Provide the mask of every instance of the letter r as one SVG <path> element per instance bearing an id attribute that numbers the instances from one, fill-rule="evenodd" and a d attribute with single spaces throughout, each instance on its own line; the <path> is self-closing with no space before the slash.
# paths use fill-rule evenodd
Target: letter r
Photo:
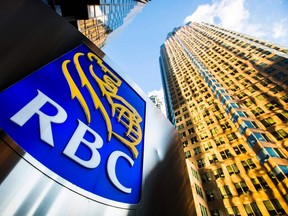
<path id="1" fill-rule="evenodd" d="M 52 130 L 51 125 L 52 121 L 54 123 L 63 123 L 67 118 L 67 114 L 65 110 L 59 105 L 40 91 L 38 89 L 37 91 L 38 93 L 36 97 L 27 104 L 20 110 L 14 115 L 9 119 L 21 127 L 34 115 L 37 114 L 39 115 L 40 135 L 41 140 L 42 140 L 51 146 L 54 146 Z M 44 106 L 47 103 L 49 103 L 55 107 L 57 111 L 57 114 L 53 116 L 50 116 L 40 111 L 40 108 Z"/>

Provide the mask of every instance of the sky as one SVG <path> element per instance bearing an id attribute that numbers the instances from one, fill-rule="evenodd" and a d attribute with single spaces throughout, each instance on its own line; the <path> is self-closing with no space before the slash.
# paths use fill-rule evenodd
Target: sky
<path id="1" fill-rule="evenodd" d="M 160 47 L 165 41 L 167 34 L 177 27 L 181 26 L 190 21 L 205 22 L 218 25 L 228 29 L 240 32 L 283 46 L 288 47 L 288 0 L 177 0 L 151 0 L 144 8 L 127 27 L 110 42 L 103 50 L 116 65 L 125 73 L 124 75 L 132 80 L 147 94 L 153 91 L 161 91 L 162 85 L 159 63 Z"/>

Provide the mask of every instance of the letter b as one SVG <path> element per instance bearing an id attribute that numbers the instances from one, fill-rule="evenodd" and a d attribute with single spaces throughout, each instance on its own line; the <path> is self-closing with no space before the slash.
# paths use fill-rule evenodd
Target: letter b
<path id="1" fill-rule="evenodd" d="M 78 126 L 72 136 L 63 152 L 63 154 L 64 154 L 81 165 L 87 168 L 92 168 L 90 169 L 96 168 L 99 164 L 101 160 L 100 154 L 99 153 L 97 149 L 101 148 L 103 145 L 103 141 L 99 134 L 97 133 L 82 122 L 78 119 Z M 87 147 L 91 150 L 91 155 L 90 159 L 86 160 L 85 160 L 76 155 L 76 152 L 81 143 L 82 143 Z M 90 142 L 84 139 L 84 136 L 87 131 L 94 136 L 95 139 L 94 142 Z"/>

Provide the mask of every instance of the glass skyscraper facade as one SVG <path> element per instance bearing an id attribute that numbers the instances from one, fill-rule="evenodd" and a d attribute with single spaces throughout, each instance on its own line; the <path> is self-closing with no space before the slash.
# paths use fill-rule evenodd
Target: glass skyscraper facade
<path id="1" fill-rule="evenodd" d="M 113 36 L 124 29 L 132 20 L 143 8 L 150 0 L 86 0 L 78 1 L 60 0 L 55 2 L 57 3 L 56 5 L 54 1 L 43 1 L 52 7 L 52 8 L 69 21 L 81 32 L 88 38 L 96 45 L 101 48 L 113 38 Z"/>
<path id="2" fill-rule="evenodd" d="M 288 49 L 245 35 L 205 23 L 190 23 L 169 33 L 166 41 L 161 47 L 160 65 L 166 106 L 167 116 L 179 131 L 188 167 L 197 215 L 264 215 L 288 215 L 288 196 L 287 192 L 288 178 L 288 88 Z"/>
<path id="3" fill-rule="evenodd" d="M 113 36 L 124 29 L 132 20 L 143 8 L 148 1 L 124 0 L 118 0 L 114 1 L 110 0 L 100 0 L 100 5 L 88 5 L 88 9 L 89 19 L 83 20 L 78 20 L 77 24 L 79 31 L 80 31 L 100 48 L 110 41 Z"/>

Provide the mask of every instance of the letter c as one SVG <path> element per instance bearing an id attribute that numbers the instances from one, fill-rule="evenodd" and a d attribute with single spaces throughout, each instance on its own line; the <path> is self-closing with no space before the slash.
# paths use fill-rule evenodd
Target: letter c
<path id="1" fill-rule="evenodd" d="M 122 185 L 119 181 L 116 174 L 116 164 L 119 157 L 123 157 L 129 162 L 132 167 L 134 163 L 134 161 L 128 155 L 120 151 L 114 151 L 109 157 L 108 159 L 107 168 L 108 175 L 111 181 L 114 185 L 115 186 L 120 190 L 125 193 L 131 193 L 132 189 L 130 188 L 128 188 Z"/>

